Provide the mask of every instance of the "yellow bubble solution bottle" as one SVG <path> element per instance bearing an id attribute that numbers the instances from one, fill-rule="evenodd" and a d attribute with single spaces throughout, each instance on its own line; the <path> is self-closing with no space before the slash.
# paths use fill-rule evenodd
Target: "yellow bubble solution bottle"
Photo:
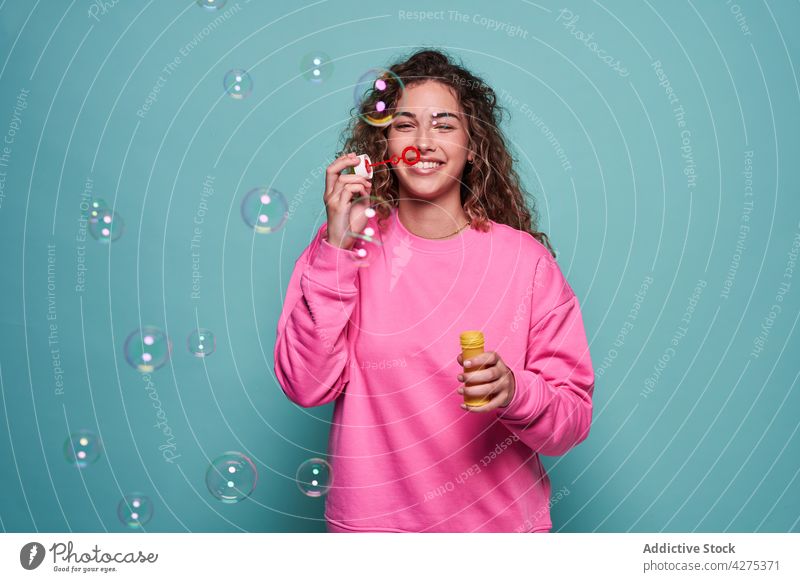
<path id="1" fill-rule="evenodd" d="M 484 336 L 482 331 L 465 331 L 460 334 L 460 339 L 462 354 L 462 361 L 464 362 L 480 354 L 484 353 Z M 468 406 L 480 406 L 488 404 L 489 400 L 482 398 L 471 398 L 465 392 L 464 397 L 464 403 Z M 471 372 L 483 369 L 483 366 L 472 366 L 468 368 L 464 367 L 464 372 Z"/>

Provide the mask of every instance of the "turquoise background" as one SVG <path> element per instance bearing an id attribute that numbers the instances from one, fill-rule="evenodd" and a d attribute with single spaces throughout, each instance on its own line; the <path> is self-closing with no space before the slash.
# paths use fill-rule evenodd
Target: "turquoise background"
<path id="1" fill-rule="evenodd" d="M 798 3 L 780 2 L 457 2 L 458 19 L 444 1 L 404 2 L 401 10 L 444 10 L 442 19 L 418 23 L 386 3 L 229 1 L 220 11 L 209 11 L 188 0 L 107 2 L 0 0 L 0 139 L 13 133 L 0 202 L 0 466 L 2 470 L 0 525 L 4 531 L 124 531 L 115 510 L 123 494 L 139 490 L 152 498 L 155 513 L 147 531 L 324 531 L 322 499 L 305 498 L 294 483 L 296 467 L 308 457 L 325 455 L 332 406 L 303 410 L 285 398 L 274 378 L 272 354 L 277 320 L 293 263 L 325 217 L 319 169 L 331 161 L 353 104 L 352 85 L 368 68 L 387 65 L 418 46 L 445 47 L 494 88 L 511 115 L 504 124 L 526 185 L 537 197 L 542 227 L 553 239 L 562 269 L 579 297 L 597 376 L 593 427 L 588 440 L 561 458 L 545 458 L 555 491 L 569 491 L 551 507 L 555 531 L 797 531 L 800 512 L 797 364 L 800 272 L 788 254 L 799 239 L 800 46 L 794 32 L 800 16 Z M 175 345 L 170 363 L 152 374 L 180 456 L 173 464 L 163 461 L 154 411 L 139 373 L 124 361 L 122 343 L 141 323 L 163 327 Z M 110 245 L 86 242 L 86 287 L 76 292 L 79 206 L 86 181 L 125 220 L 125 233 Z M 203 478 L 209 460 L 230 449 L 248 454 L 259 468 L 258 487 L 243 503 L 222 505 L 207 492 Z M 258 236 L 240 218 L 242 195 L 258 185 L 283 191 L 292 212 L 283 230 Z M 104 442 L 102 459 L 80 472 L 66 462 L 61 448 L 69 432 L 95 430 Z M 48 336 L 48 245 L 55 245 L 54 306 L 65 390 L 57 395 Z M 201 298 L 192 300 L 192 230 L 206 176 L 214 176 L 200 243 Z M 685 176 L 680 127 L 653 65 L 659 60 L 684 112 L 696 181 Z M 185 339 L 198 322 L 218 335 L 217 353 L 203 360 L 190 356 Z M 315 85 L 299 75 L 302 57 L 321 50 L 331 57 L 330 77 Z M 222 78 L 233 67 L 249 70 L 255 89 L 238 101 L 223 94 Z M 150 110 L 136 115 L 165 67 L 199 34 L 202 38 L 167 78 Z M 627 77 L 610 68 L 576 35 L 580 30 L 626 67 Z M 681 322 L 697 282 L 706 283 L 687 326 Z M 752 197 L 745 198 L 745 152 L 752 152 Z M 748 231 L 737 248 L 746 201 L 753 201 Z M 222 14 L 228 15 L 207 35 L 202 30 Z M 763 352 L 752 353 L 759 334 L 765 334 Z M 639 300 L 635 296 L 649 276 L 653 281 Z M 668 353 L 679 326 L 687 330 Z M 494 31 L 484 18 L 506 24 Z M 579 17 L 570 25 L 563 7 Z"/>

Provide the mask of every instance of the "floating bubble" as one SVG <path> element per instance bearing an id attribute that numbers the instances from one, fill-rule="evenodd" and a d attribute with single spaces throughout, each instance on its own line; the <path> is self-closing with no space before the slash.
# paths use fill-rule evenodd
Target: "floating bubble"
<path id="1" fill-rule="evenodd" d="M 68 462 L 75 465 L 80 468 L 84 468 L 98 460 L 101 454 L 102 450 L 101 442 L 95 433 L 89 430 L 81 430 L 70 435 L 65 442 L 64 447 L 64 453 Z"/>
<path id="2" fill-rule="evenodd" d="M 371 244 L 359 237 L 351 248 L 350 247 L 351 254 L 349 255 L 355 264 L 359 267 L 365 268 L 370 266 L 375 258 L 378 252 L 374 244 Z"/>
<path id="3" fill-rule="evenodd" d="M 245 70 L 239 69 L 233 69 L 227 72 L 223 81 L 226 93 L 235 99 L 244 99 L 252 92 L 253 86 L 253 82 L 251 77 Z"/>
<path id="4" fill-rule="evenodd" d="M 187 345 L 190 353 L 199 358 L 202 358 L 211 355 L 216 350 L 216 339 L 214 333 L 207 329 L 202 328 L 191 331 L 187 339 Z"/>
<path id="5" fill-rule="evenodd" d="M 148 373 L 162 366 L 168 361 L 172 348 L 170 339 L 158 328 L 153 326 L 146 326 L 132 332 L 127 338 L 124 345 L 124 351 L 126 359 L 131 366 L 143 373 Z"/>
<path id="6" fill-rule="evenodd" d="M 348 255 L 359 267 L 369 267 L 374 257 L 381 251 L 377 248 L 383 245 L 377 234 L 377 223 L 374 219 L 377 215 L 377 209 L 379 205 L 389 205 L 387 201 L 374 196 L 355 198 L 350 208 L 349 225 L 358 230 L 348 230 L 347 235 L 356 239 Z"/>
<path id="7" fill-rule="evenodd" d="M 329 463 L 322 459 L 318 458 L 312 458 L 302 463 L 297 470 L 296 481 L 302 493 L 310 497 L 319 497 L 326 494 L 332 486 L 333 480 L 333 476 L 332 469 Z"/>
<path id="8" fill-rule="evenodd" d="M 119 238 L 122 234 L 124 230 L 124 222 L 120 216 L 109 208 L 93 208 L 90 212 L 89 231 L 92 237 L 99 242 L 104 243 L 109 243 Z"/>
<path id="9" fill-rule="evenodd" d="M 224 503 L 236 503 L 248 497 L 256 487 L 258 476 L 256 467 L 250 459 L 241 453 L 232 451 L 225 453 L 213 461 L 206 473 L 206 484 L 211 494 Z"/>
<path id="10" fill-rule="evenodd" d="M 329 56 L 323 52 L 314 52 L 306 54 L 302 59 L 300 67 L 303 77 L 307 80 L 314 83 L 321 83 L 331 77 L 333 72 L 333 65 Z"/>
<path id="11" fill-rule="evenodd" d="M 287 219 L 288 211 L 288 206 L 284 195 L 275 189 L 260 187 L 251 190 L 246 194 L 242 202 L 241 209 L 242 216 L 246 224 L 260 234 L 275 232 L 283 226 Z"/>
<path id="12" fill-rule="evenodd" d="M 121 522 L 128 527 L 134 529 L 140 528 L 152 519 L 153 511 L 153 505 L 149 497 L 138 493 L 133 493 L 125 496 L 119 503 L 117 509 L 118 516 Z"/>
<path id="13" fill-rule="evenodd" d="M 99 221 L 101 212 L 110 209 L 106 202 L 102 199 L 98 198 L 93 198 L 90 204 L 89 217 L 89 222 L 95 223 Z"/>
<path id="14" fill-rule="evenodd" d="M 198 5 L 205 8 L 209 10 L 218 10 L 222 8 L 225 4 L 227 0 L 197 0 Z"/>
<path id="15" fill-rule="evenodd" d="M 403 83 L 395 73 L 386 69 L 375 68 L 369 70 L 360 77 L 356 84 L 354 91 L 355 103 L 361 118 L 372 126 L 384 127 L 392 123 L 392 103 L 396 103 L 404 87 Z"/>

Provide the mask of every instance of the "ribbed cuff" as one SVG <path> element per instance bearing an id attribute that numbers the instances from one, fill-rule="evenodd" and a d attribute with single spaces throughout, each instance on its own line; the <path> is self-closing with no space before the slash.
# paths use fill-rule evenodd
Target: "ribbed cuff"
<path id="1" fill-rule="evenodd" d="M 321 238 L 304 274 L 311 282 L 345 294 L 350 294 L 358 291 L 355 282 L 359 268 L 358 263 L 358 257 L 354 251 L 340 248 L 332 245 L 325 239 Z"/>
<path id="2" fill-rule="evenodd" d="M 528 423 L 535 419 L 545 407 L 548 389 L 540 375 L 528 370 L 518 370 L 512 369 L 515 381 L 515 392 L 510 403 L 505 407 L 495 409 L 498 418 L 517 423 Z"/>

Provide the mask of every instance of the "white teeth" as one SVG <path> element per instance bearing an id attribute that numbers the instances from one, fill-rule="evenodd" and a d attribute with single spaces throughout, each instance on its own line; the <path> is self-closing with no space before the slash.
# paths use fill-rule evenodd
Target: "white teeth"
<path id="1" fill-rule="evenodd" d="M 438 167 L 443 164 L 439 162 L 432 162 L 422 161 L 424 162 L 420 162 L 419 167 L 423 169 L 432 169 Z"/>

